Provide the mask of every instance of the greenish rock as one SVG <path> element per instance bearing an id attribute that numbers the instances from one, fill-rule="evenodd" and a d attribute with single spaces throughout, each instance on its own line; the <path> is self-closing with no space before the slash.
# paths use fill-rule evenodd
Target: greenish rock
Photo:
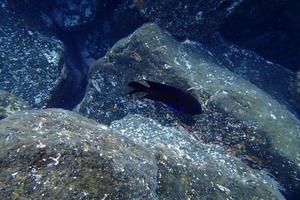
<path id="1" fill-rule="evenodd" d="M 267 169 L 282 182 L 287 190 L 297 193 L 299 187 L 300 169 L 300 122 L 296 117 L 269 95 L 254 85 L 219 64 L 209 50 L 196 43 L 189 41 L 179 42 L 172 38 L 169 33 L 162 31 L 156 24 L 145 24 L 128 37 L 121 40 L 102 58 L 98 60 L 90 70 L 89 75 L 89 81 L 85 97 L 76 109 L 79 113 L 103 123 L 108 124 L 115 120 L 121 119 L 128 114 L 139 114 L 153 119 L 164 125 L 174 126 L 182 126 L 191 125 L 190 129 L 198 135 L 202 141 L 220 143 L 253 164 L 257 167 Z M 193 117 L 174 112 L 159 102 L 143 99 L 136 96 L 131 97 L 127 94 L 131 89 L 126 85 L 131 81 L 145 79 L 165 83 L 191 92 L 203 105 L 203 114 Z"/>
<path id="2" fill-rule="evenodd" d="M 105 126 L 83 117 L 75 113 L 59 109 L 48 109 L 46 110 L 35 110 L 20 112 L 1 120 L 0 125 L 0 198 L 5 199 L 94 199 L 136 199 L 140 198 L 147 199 L 155 199 L 157 173 L 157 169 L 155 157 L 143 148 L 133 143 L 123 136 L 113 133 Z"/>
<path id="3" fill-rule="evenodd" d="M 120 120 L 112 122 L 110 128 L 114 131 L 125 136 L 138 145 L 143 147 L 154 153 L 158 160 L 157 182 L 158 182 L 157 196 L 161 199 L 282 199 L 283 197 L 277 189 L 276 183 L 269 178 L 265 172 L 259 172 L 250 168 L 237 159 L 225 152 L 222 147 L 215 145 L 209 145 L 201 143 L 192 135 L 182 128 L 166 127 L 151 119 L 142 117 L 139 115 L 129 115 Z"/>
<path id="4" fill-rule="evenodd" d="M 163 126 L 153 120 L 136 115 L 128 116 L 121 120 L 113 122 L 110 128 L 72 112 L 59 109 L 21 111 L 0 121 L 0 199 L 41 199 L 61 198 L 66 199 L 216 199 L 222 198 L 241 199 L 284 199 L 278 189 L 278 184 L 265 173 L 250 168 L 237 159 L 225 152 L 223 148 L 213 145 L 202 144 L 182 128 L 172 128 Z"/>
<path id="5" fill-rule="evenodd" d="M 0 120 L 12 114 L 17 111 L 24 110 L 29 110 L 30 108 L 30 107 L 27 102 L 5 91 L 1 90 L 0 91 Z"/>
<path id="6" fill-rule="evenodd" d="M 244 49 L 225 40 L 224 40 L 220 34 L 214 34 L 211 40 L 204 46 L 203 44 L 203 48 L 207 48 L 213 55 L 213 56 L 218 63 L 243 78 L 247 80 L 270 95 L 274 98 L 279 102 L 284 105 L 292 112 L 296 110 L 300 111 L 300 105 L 297 101 L 297 96 L 295 92 L 295 85 L 296 77 L 295 73 L 278 64 L 274 63 L 259 56 L 255 52 L 248 50 Z"/>
<path id="7" fill-rule="evenodd" d="M 3 1 L 1 4 L 0 16 L 1 14 L 0 23 L 0 36 L 1 40 L 0 45 L 0 88 L 27 101 L 31 106 L 39 108 L 46 106 L 49 101 L 50 101 L 55 90 L 61 83 L 61 73 L 65 63 L 64 56 L 64 46 L 62 42 L 56 38 L 53 32 L 49 30 L 42 20 L 40 13 L 38 10 L 25 9 L 12 1 Z"/>

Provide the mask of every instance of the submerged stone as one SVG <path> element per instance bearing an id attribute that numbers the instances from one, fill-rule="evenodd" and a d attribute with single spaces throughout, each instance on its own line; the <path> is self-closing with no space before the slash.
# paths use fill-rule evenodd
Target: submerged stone
<path id="1" fill-rule="evenodd" d="M 282 199 L 281 194 L 276 189 L 276 183 L 271 180 L 265 172 L 259 172 L 250 168 L 237 159 L 227 153 L 220 146 L 204 144 L 200 142 L 192 135 L 182 128 L 166 127 L 151 119 L 145 118 L 138 115 L 129 115 L 120 120 L 112 122 L 110 128 L 118 133 L 127 137 L 135 143 L 154 153 L 157 159 L 158 170 L 157 179 L 158 184 L 157 195 L 160 199 L 251 199 Z"/>
<path id="2" fill-rule="evenodd" d="M 77 108 L 79 112 L 100 122 L 108 124 L 115 120 L 123 118 L 126 114 L 137 114 L 154 119 L 163 124 L 173 125 L 178 124 L 183 126 L 188 123 L 193 131 L 197 133 L 199 137 L 208 142 L 218 142 L 233 150 L 239 155 L 258 159 L 251 159 L 259 166 L 267 169 L 282 182 L 289 191 L 297 192 L 299 186 L 300 158 L 300 123 L 298 119 L 269 95 L 248 81 L 233 73 L 218 63 L 210 51 L 192 42 L 179 42 L 172 38 L 169 33 L 162 31 L 156 24 L 145 24 L 130 36 L 119 41 L 103 58 L 99 59 L 91 69 L 89 75 L 89 82 L 86 94 L 83 100 Z M 171 111 L 159 102 L 131 97 L 126 94 L 130 91 L 127 85 L 131 81 L 143 79 L 165 83 L 184 90 L 189 90 L 200 102 L 203 106 L 204 112 L 199 117 L 192 118 Z"/>
<path id="3" fill-rule="evenodd" d="M 17 111 L 30 109 L 30 107 L 27 102 L 5 91 L 1 90 L 0 91 L 0 120 L 12 114 Z"/>
<path id="4" fill-rule="evenodd" d="M 109 130 L 107 126 L 99 124 L 72 112 L 59 109 L 48 109 L 46 110 L 35 110 L 23 112 L 10 116 L 0 122 L 0 198 L 3 199 L 26 198 L 32 198 L 36 199 L 43 198 L 47 199 L 51 198 L 76 199 L 133 199 L 138 198 L 151 199 L 155 199 L 157 169 L 155 157 L 145 149 L 133 143 L 123 136 L 114 133 Z"/>
<path id="5" fill-rule="evenodd" d="M 143 17 L 149 21 L 154 22 L 160 25 L 164 30 L 168 30 L 172 35 L 178 38 L 188 38 L 196 40 L 202 39 L 208 36 L 217 30 L 220 26 L 224 24 L 225 20 L 231 16 L 237 9 L 244 0 L 232 0 L 228 1 L 216 0 L 207 0 L 185 1 L 163 0 L 137 0 L 133 1 L 135 6 L 140 12 Z"/>
<path id="6" fill-rule="evenodd" d="M 61 79 L 60 75 L 64 65 L 64 46 L 44 24 L 41 19 L 39 12 L 25 9 L 22 7 L 15 6 L 13 1 L 4 1 L 1 8 L 0 29 L 0 36 L 1 40 L 0 45 L 0 88 L 27 101 L 32 107 L 44 107 L 51 98 L 54 91 L 61 83 Z"/>
<path id="7" fill-rule="evenodd" d="M 284 199 L 278 189 L 278 184 L 265 173 L 250 168 L 237 159 L 225 152 L 223 148 L 213 145 L 204 145 L 183 129 L 165 127 L 154 121 L 137 115 L 129 116 L 119 121 L 113 122 L 110 128 L 72 112 L 59 109 L 45 109 L 19 112 L 0 121 L 0 199 L 32 198 L 97 199 L 201 199 L 205 198 L 214 199 L 224 198 L 241 199 L 257 198 L 262 199 Z"/>

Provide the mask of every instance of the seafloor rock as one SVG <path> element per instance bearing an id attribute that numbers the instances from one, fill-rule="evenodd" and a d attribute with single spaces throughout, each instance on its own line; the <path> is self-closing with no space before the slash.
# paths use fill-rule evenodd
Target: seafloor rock
<path id="1" fill-rule="evenodd" d="M 65 1 L 55 0 L 52 3 L 53 10 L 52 11 L 52 16 L 57 25 L 62 29 L 70 31 L 75 30 L 81 29 L 87 25 L 93 22 L 99 16 L 104 16 L 111 11 L 115 4 L 118 4 L 119 0 L 114 1 L 102 0 L 69 0 Z"/>
<path id="2" fill-rule="evenodd" d="M 17 111 L 30 109 L 30 107 L 27 102 L 5 91 L 1 90 L 0 91 L 0 120 Z"/>
<path id="3" fill-rule="evenodd" d="M 282 104 L 288 107 L 291 111 L 295 112 L 297 109 L 300 114 L 300 106 L 296 99 L 296 94 L 295 83 L 296 79 L 295 73 L 281 66 L 263 58 L 252 51 L 244 49 L 228 42 L 224 40 L 220 34 L 216 33 L 202 48 L 209 49 L 211 53 L 218 63 L 227 68 L 231 71 L 245 79 L 249 80 L 250 82 L 266 92 Z"/>
<path id="4" fill-rule="evenodd" d="M 113 123 L 111 128 L 119 133 L 114 133 L 105 126 L 71 112 L 57 109 L 49 109 L 22 112 L 12 115 L 0 122 L 0 199 L 29 198 L 98 199 L 201 199 L 207 198 L 212 199 L 226 198 L 231 199 L 284 199 L 277 187 L 277 183 L 265 173 L 261 173 L 248 167 L 239 160 L 227 154 L 219 146 L 202 144 L 184 130 L 164 127 L 152 120 L 135 115 Z"/>
<path id="5" fill-rule="evenodd" d="M 88 0 L 90 1 L 82 0 L 78 1 L 74 0 L 70 0 L 64 1 L 54 0 L 52 4 L 53 4 L 53 18 L 57 25 L 61 28 L 65 30 L 68 30 L 77 29 L 80 27 L 89 23 L 95 19 L 97 15 L 97 11 L 100 6 L 100 1 L 96 0 Z"/>
<path id="6" fill-rule="evenodd" d="M 83 31 L 83 33 L 79 33 L 80 35 L 77 41 L 80 41 L 81 50 L 83 58 L 89 63 L 93 62 L 101 57 L 105 55 L 109 48 L 110 48 L 120 39 L 129 35 L 144 22 L 143 18 L 140 16 L 138 10 L 134 7 L 132 2 L 125 1 L 116 6 L 116 7 L 112 12 L 107 14 L 107 16 L 103 16 L 96 21 L 88 30 Z"/>
<path id="7" fill-rule="evenodd" d="M 15 6 L 11 1 L 1 1 L 0 20 L 0 36 L 1 40 L 0 45 L 0 88 L 9 92 L 27 101 L 32 106 L 37 107 L 41 107 L 45 106 L 51 97 L 53 90 L 60 85 L 60 76 L 64 62 L 64 45 L 58 40 L 54 36 L 45 26 L 41 20 L 38 13 Z"/>
<path id="8" fill-rule="evenodd" d="M 156 0 L 134 0 L 134 5 L 139 9 L 142 16 L 149 21 L 154 22 L 158 24 L 162 27 L 170 32 L 174 36 L 180 38 L 187 38 L 194 39 L 198 40 L 207 36 L 214 32 L 217 29 L 225 22 L 226 18 L 230 17 L 244 0 L 231 0 L 227 1 L 221 0 L 200 0 L 192 1 Z"/>
<path id="9" fill-rule="evenodd" d="M 256 164 L 269 169 L 280 181 L 284 182 L 285 187 L 292 190 L 299 187 L 300 155 L 300 123 L 293 115 L 270 96 L 252 84 L 234 74 L 224 67 L 218 66 L 210 52 L 191 42 L 180 43 L 173 39 L 168 33 L 161 31 L 156 24 L 146 24 L 126 38 L 120 41 L 108 52 L 106 56 L 98 60 L 90 70 L 89 81 L 85 97 L 76 109 L 81 113 L 100 122 L 108 124 L 117 119 L 122 119 L 127 113 L 137 113 L 156 120 L 163 124 L 182 123 L 193 123 L 191 117 L 178 113 L 173 112 L 159 102 L 154 102 L 150 100 L 131 97 L 127 94 L 130 90 L 126 84 L 133 80 L 147 79 L 160 82 L 164 82 L 183 89 L 187 89 L 197 97 L 204 107 L 204 114 L 194 117 L 195 124 L 192 128 L 198 135 L 209 142 L 224 142 L 228 148 L 233 148 L 239 154 L 246 155 Z"/>
<path id="10" fill-rule="evenodd" d="M 228 39 L 242 47 L 253 50 L 260 55 L 273 62 L 281 64 L 283 66 L 295 71 L 300 67 L 299 61 L 300 51 L 298 50 L 300 45 L 300 36 L 299 38 L 300 25 L 299 21 L 300 17 L 300 1 L 296 0 L 266 0 L 262 1 L 256 0 L 246 0 L 232 16 L 228 18 L 221 29 L 222 34 Z"/>
<path id="11" fill-rule="evenodd" d="M 224 149 L 215 145 L 206 145 L 200 142 L 183 128 L 178 128 L 165 127 L 161 125 L 153 120 L 136 115 L 129 115 L 121 120 L 113 122 L 110 127 L 113 131 L 117 131 L 118 133 L 127 137 L 135 143 L 149 150 L 155 154 L 158 160 L 158 183 L 157 196 L 161 199 L 218 199 L 225 198 L 231 199 L 281 198 L 278 192 L 274 193 L 274 182 L 270 181 L 267 176 L 257 173 L 257 171 L 252 170 L 238 160 L 224 152 Z"/>
<path id="12" fill-rule="evenodd" d="M 28 198 L 38 199 L 43 198 L 75 199 L 92 198 L 101 199 L 105 198 L 114 199 L 133 199 L 137 198 L 154 199 L 155 195 L 156 185 L 157 169 L 155 157 L 143 148 L 131 142 L 123 136 L 113 133 L 105 126 L 71 112 L 62 110 L 49 109 L 47 110 L 22 112 L 8 117 L 0 122 L 0 128 L 0 195 L 1 199 Z"/>

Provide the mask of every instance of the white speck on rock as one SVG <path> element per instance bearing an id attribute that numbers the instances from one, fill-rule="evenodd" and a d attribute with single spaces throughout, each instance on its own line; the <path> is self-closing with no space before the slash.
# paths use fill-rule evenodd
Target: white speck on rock
<path id="1" fill-rule="evenodd" d="M 50 163 L 50 165 L 54 165 L 55 166 L 59 164 L 59 160 L 61 156 L 61 155 L 59 152 L 56 158 L 50 157 L 48 158 L 54 161 L 54 163 Z"/>
<path id="2" fill-rule="evenodd" d="M 105 200 L 107 198 L 108 194 L 104 194 L 104 197 L 100 200 Z"/>
<path id="3" fill-rule="evenodd" d="M 100 93 L 101 93 L 101 90 L 99 86 L 97 81 L 95 80 L 91 80 L 91 82 L 94 88 Z"/>
<path id="4" fill-rule="evenodd" d="M 37 104 L 41 103 L 42 100 L 41 97 L 38 96 L 34 98 L 34 102 Z"/>
<path id="5" fill-rule="evenodd" d="M 111 81 L 111 84 L 114 88 L 117 84 L 117 82 L 113 81 Z"/>
<path id="6" fill-rule="evenodd" d="M 19 172 L 16 172 L 11 174 L 14 179 L 18 173 Z"/>
<path id="7" fill-rule="evenodd" d="M 275 115 L 273 114 L 269 115 L 274 119 L 277 119 Z"/>
<path id="8" fill-rule="evenodd" d="M 167 69 L 169 69 L 173 67 L 167 64 L 164 64 L 164 68 Z"/>
<path id="9" fill-rule="evenodd" d="M 28 33 L 29 35 L 33 35 L 33 32 L 29 30 Z"/>
<path id="10" fill-rule="evenodd" d="M 217 185 L 219 189 L 227 194 L 231 191 L 227 188 L 219 184 L 217 184 Z"/>
<path id="11" fill-rule="evenodd" d="M 36 147 L 38 148 L 42 148 L 46 147 L 46 145 L 42 143 L 41 144 L 40 140 Z"/>
<path id="12" fill-rule="evenodd" d="M 203 20 L 203 11 L 200 11 L 196 13 L 196 20 L 199 21 Z"/>
<path id="13" fill-rule="evenodd" d="M 108 127 L 106 125 L 100 124 L 99 127 L 104 130 L 108 130 Z"/>
<path id="14" fill-rule="evenodd" d="M 59 63 L 60 58 L 60 54 L 58 52 L 54 51 L 46 51 L 44 52 L 43 53 L 43 54 L 46 58 L 49 64 L 50 63 L 52 65 L 58 65 Z"/>

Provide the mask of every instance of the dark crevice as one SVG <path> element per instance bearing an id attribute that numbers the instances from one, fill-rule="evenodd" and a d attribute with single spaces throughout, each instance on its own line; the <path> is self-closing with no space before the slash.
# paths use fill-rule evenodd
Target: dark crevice
<path id="1" fill-rule="evenodd" d="M 80 53 L 80 48 L 77 42 L 77 36 L 76 32 L 72 32 L 64 31 L 56 27 L 55 32 L 58 38 L 64 43 L 65 47 L 65 60 L 66 66 L 62 73 L 63 78 L 61 80 L 59 87 L 53 92 L 52 99 L 48 102 L 47 107 L 51 108 L 51 107 L 68 109 L 70 110 L 74 108 L 81 101 L 84 96 L 87 84 L 87 72 L 89 67 L 84 62 L 82 57 Z"/>

